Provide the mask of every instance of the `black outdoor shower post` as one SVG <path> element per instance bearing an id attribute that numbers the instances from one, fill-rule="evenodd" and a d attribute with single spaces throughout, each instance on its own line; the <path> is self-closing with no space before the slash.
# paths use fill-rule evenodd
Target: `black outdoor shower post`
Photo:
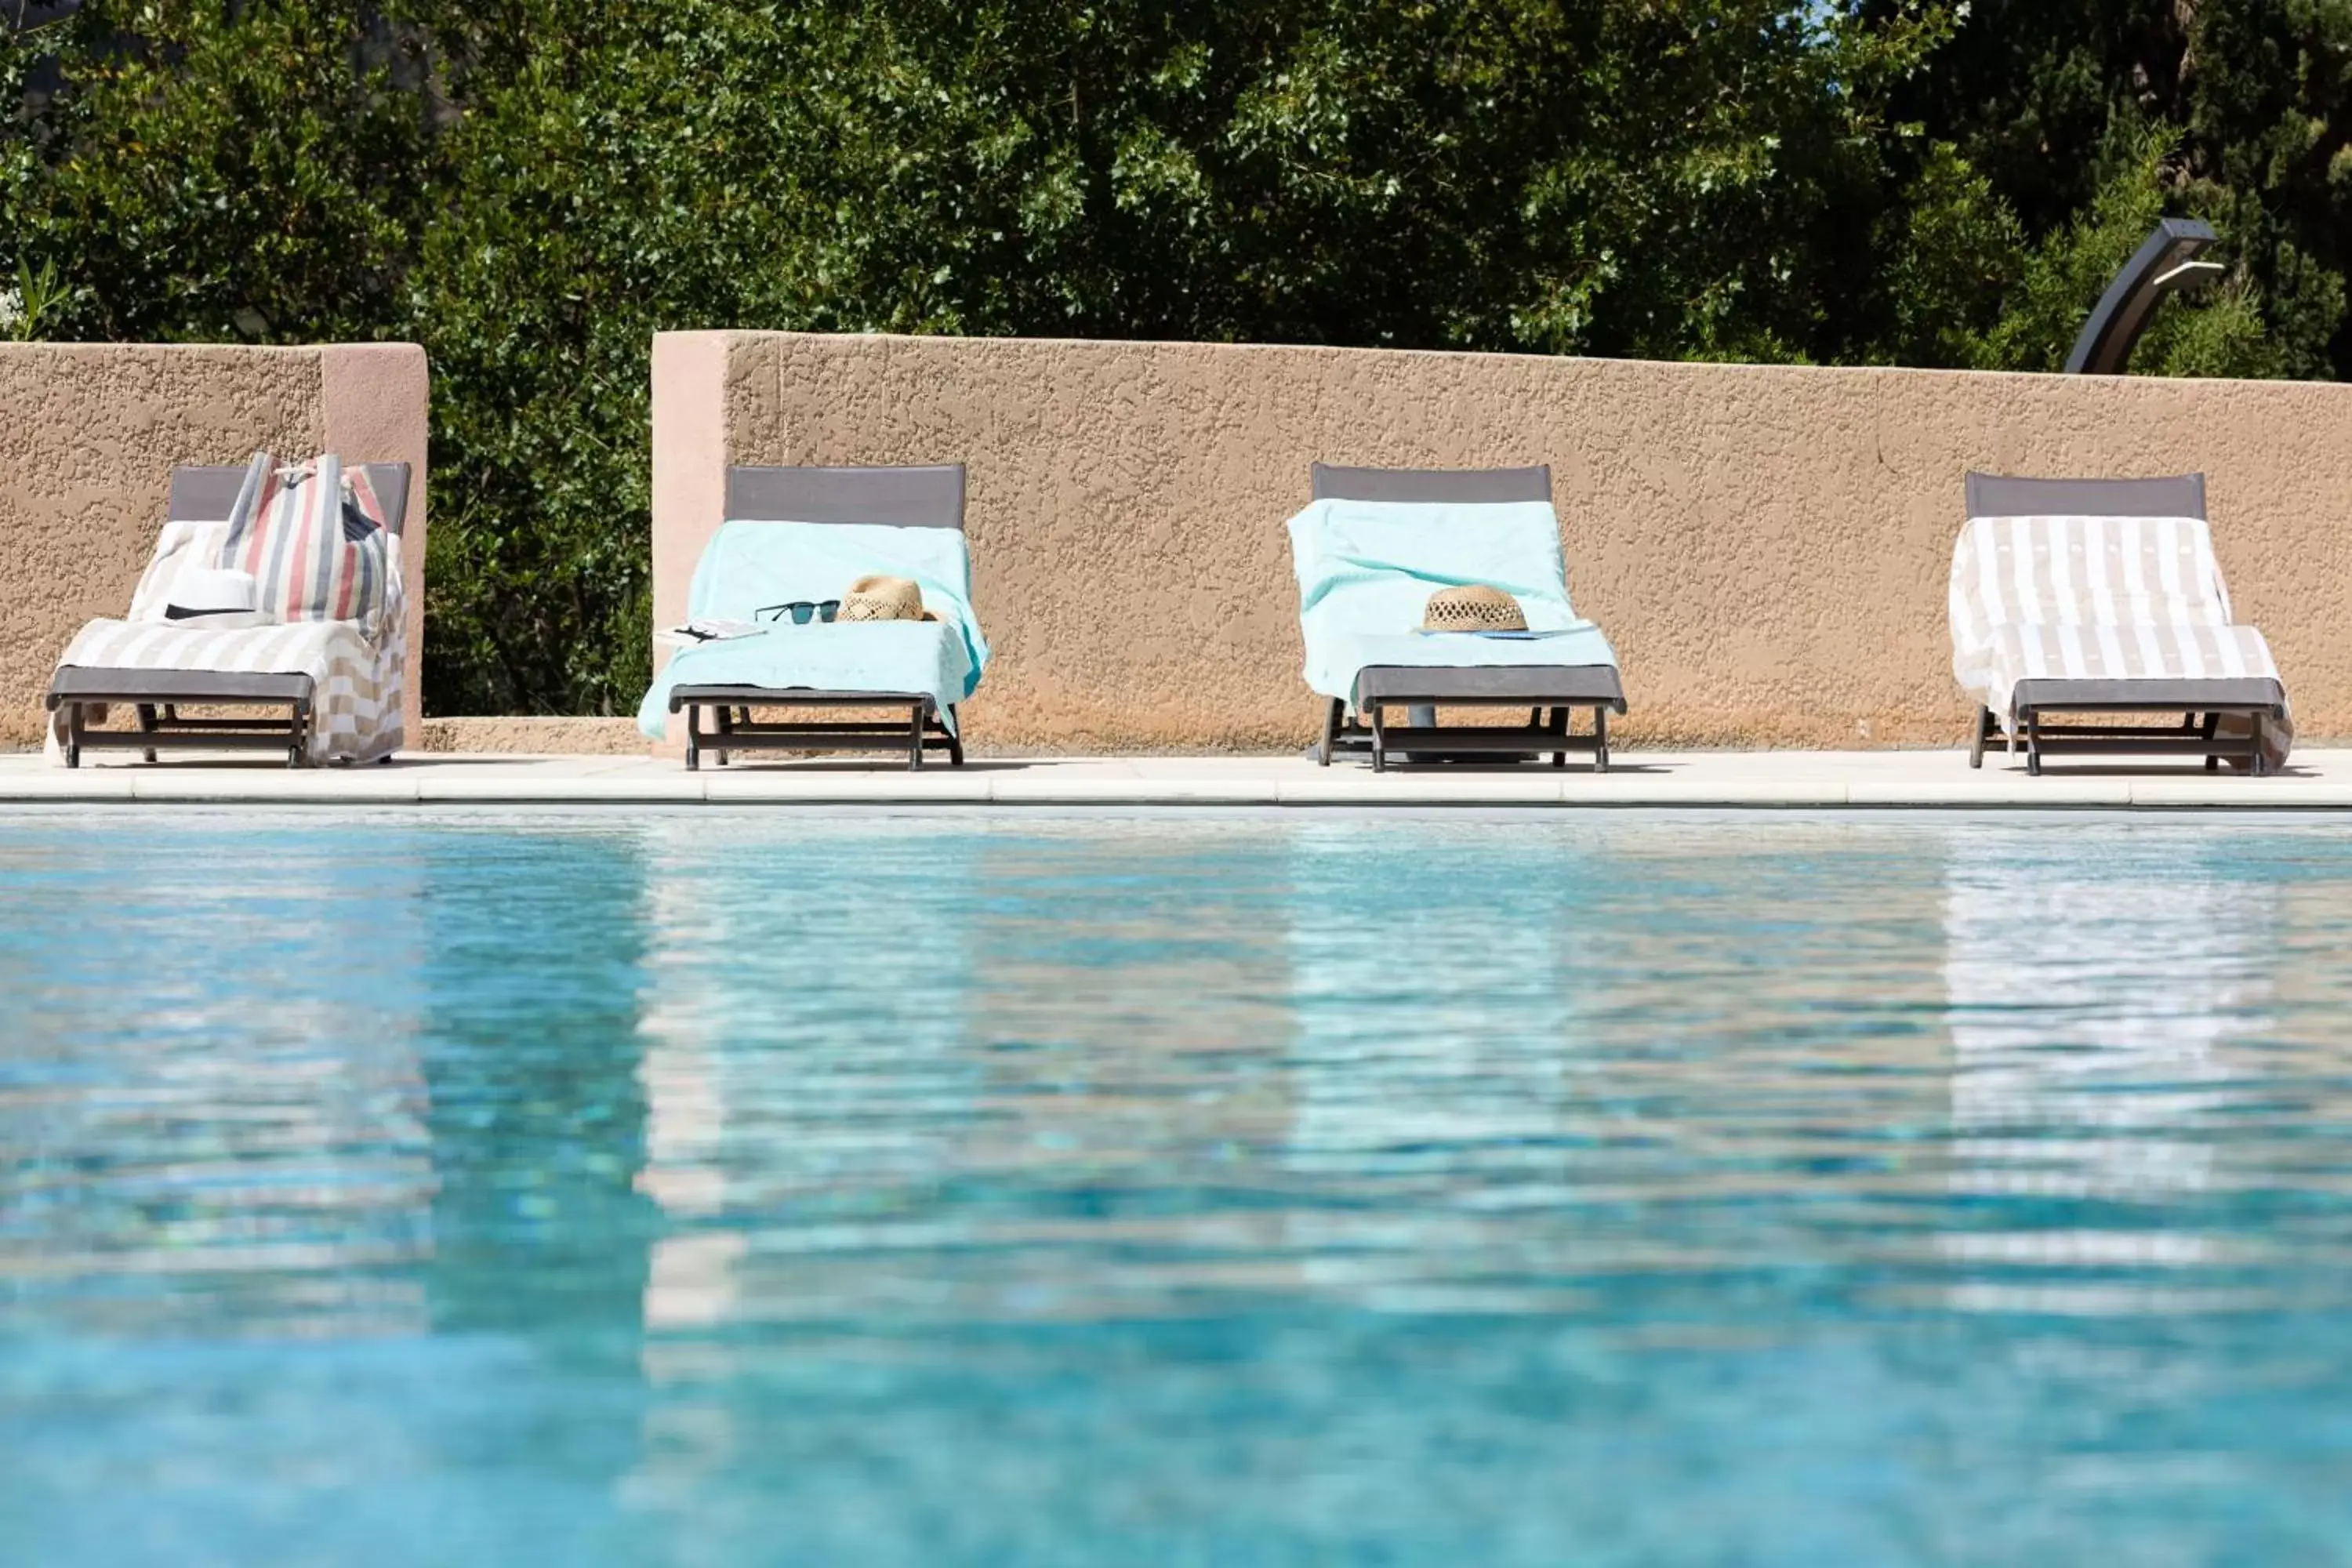
<path id="1" fill-rule="evenodd" d="M 2163 297 L 2173 290 L 2211 283 L 2222 269 L 2220 264 L 2198 259 L 2218 238 L 2210 225 L 2192 219 L 2164 218 L 2116 277 L 2084 325 L 2063 369 L 2069 374 L 2121 374 L 2126 372 L 2132 352 Z"/>

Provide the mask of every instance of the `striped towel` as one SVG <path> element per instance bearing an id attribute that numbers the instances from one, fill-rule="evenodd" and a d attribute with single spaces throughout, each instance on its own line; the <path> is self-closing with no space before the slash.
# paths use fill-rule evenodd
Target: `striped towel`
<path id="1" fill-rule="evenodd" d="M 2258 629 L 2236 623 L 2203 519 L 2098 516 L 2017 516 L 1970 519 L 1954 555 L 1948 595 L 1956 678 L 2014 733 L 2013 694 L 2018 680 L 2037 679 L 2279 679 L 2269 647 Z M 2275 723 L 2280 758 L 2292 730 Z"/>
<path id="2" fill-rule="evenodd" d="M 307 760 L 311 765 L 371 762 L 396 752 L 404 742 L 402 710 L 404 638 L 395 620 L 391 645 L 380 651 L 347 622 L 302 622 L 285 626 L 210 630 L 168 624 L 102 619 L 87 624 L 70 644 L 59 665 L 96 668 L 249 673 L 298 673 L 311 676 L 315 690 Z"/>
<path id="3" fill-rule="evenodd" d="M 386 552 L 374 627 L 361 620 L 299 620 L 279 625 L 211 630 L 161 619 L 160 581 L 175 569 L 175 561 L 215 537 L 221 525 L 174 523 L 160 538 L 142 595 L 157 602 L 128 620 L 100 619 L 85 625 L 58 662 L 60 667 L 121 669 L 308 674 L 314 683 L 313 710 L 307 760 L 311 765 L 371 762 L 394 753 L 404 743 L 403 711 L 406 658 L 404 593 L 395 553 Z M 64 762 L 53 726 L 47 749 L 55 762 Z"/>

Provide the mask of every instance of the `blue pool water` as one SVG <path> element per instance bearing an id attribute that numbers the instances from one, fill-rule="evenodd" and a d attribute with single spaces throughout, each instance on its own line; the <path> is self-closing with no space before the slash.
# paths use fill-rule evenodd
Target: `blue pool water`
<path id="1" fill-rule="evenodd" d="M 2352 1561 L 2352 824 L 2334 820 L 1860 817 L 801 816 L 708 810 L 559 818 L 95 814 L 0 816 L 0 1559 L 12 1564 L 1460 1563 L 2319 1563 Z"/>

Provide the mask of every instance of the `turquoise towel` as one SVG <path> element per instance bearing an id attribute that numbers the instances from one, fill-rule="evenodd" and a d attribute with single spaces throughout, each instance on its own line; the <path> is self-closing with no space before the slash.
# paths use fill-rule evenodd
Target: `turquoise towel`
<path id="1" fill-rule="evenodd" d="M 840 598 L 857 577 L 877 574 L 912 579 L 937 621 L 779 625 L 757 635 L 684 647 L 675 653 L 640 705 L 640 730 L 656 740 L 667 732 L 669 692 L 677 685 L 729 684 L 856 691 L 908 691 L 930 694 L 942 718 L 976 689 L 990 653 L 971 605 L 969 556 L 961 531 L 945 528 L 732 521 L 724 523 L 702 554 L 689 593 L 688 618 L 751 621 L 760 608 L 793 601 Z"/>
<path id="2" fill-rule="evenodd" d="M 1569 598 L 1556 516 L 1548 502 L 1444 504 L 1323 500 L 1311 503 L 1287 521 L 1300 595 L 1307 682 L 1319 695 L 1353 701 L 1357 672 L 1370 666 L 1476 667 L 1616 665 L 1615 654 L 1595 624 L 1579 616 Z M 1475 584 L 1499 588 L 1517 598 L 1531 630 L 1562 634 L 1524 640 L 1417 633 L 1430 595 L 1441 588 Z"/>

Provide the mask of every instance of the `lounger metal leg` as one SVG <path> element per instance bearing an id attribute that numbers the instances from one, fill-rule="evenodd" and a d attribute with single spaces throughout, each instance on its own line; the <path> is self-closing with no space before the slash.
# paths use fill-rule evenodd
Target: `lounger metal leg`
<path id="1" fill-rule="evenodd" d="M 1434 730 L 1437 725 L 1437 705 L 1433 703 L 1406 704 L 1406 721 L 1408 726 L 1426 730 Z M 1437 764 L 1454 761 L 1451 755 L 1433 751 L 1430 752 L 1398 753 L 1401 763 L 1415 765 Z"/>
<path id="2" fill-rule="evenodd" d="M 156 709 L 152 704 L 137 704 L 135 710 L 138 727 L 142 733 L 151 733 L 156 729 L 157 720 Z M 142 757 L 145 762 L 152 764 L 159 761 L 157 749 L 151 747 L 143 751 Z"/>
<path id="3" fill-rule="evenodd" d="M 1997 717 L 1991 709 L 1980 705 L 1972 740 L 1969 756 L 1969 766 L 1973 769 L 1980 769 L 1987 746 L 1995 730 Z"/>
<path id="4" fill-rule="evenodd" d="M 1595 707 L 1594 711 L 1595 735 L 1594 769 L 1595 773 L 1606 773 L 1610 769 L 1610 756 L 1608 735 L 1608 710 L 1604 707 Z"/>
<path id="5" fill-rule="evenodd" d="M 83 705 L 79 702 L 67 702 L 67 734 L 65 747 L 66 765 L 70 769 L 79 767 L 82 747 L 81 741 L 84 731 Z"/>
<path id="6" fill-rule="evenodd" d="M 689 773 L 698 771 L 701 735 L 699 725 L 701 709 L 699 705 L 690 703 L 686 706 L 687 727 L 686 768 Z"/>
<path id="7" fill-rule="evenodd" d="M 305 764 L 307 758 L 307 741 L 311 720 L 311 712 L 308 703 L 297 701 L 293 706 L 289 763 L 289 768 L 298 769 Z"/>
<path id="8" fill-rule="evenodd" d="M 2042 771 L 2042 760 L 2041 747 L 2041 719 L 2039 710 L 2028 711 L 2026 718 L 2027 768 L 2030 776 L 2039 776 Z"/>
<path id="9" fill-rule="evenodd" d="M 961 767 L 964 765 L 965 757 L 961 739 L 961 723 L 954 705 L 950 705 L 947 710 L 949 752 L 951 767 Z"/>
<path id="10" fill-rule="evenodd" d="M 723 768 L 729 764 L 730 752 L 725 742 L 734 731 L 734 708 L 729 704 L 720 704 L 717 710 L 717 737 L 719 742 L 715 751 L 715 763 Z"/>
<path id="11" fill-rule="evenodd" d="M 2254 777 L 2267 776 L 2270 765 L 2263 749 L 2267 721 L 2264 715 L 2256 712 L 2251 719 L 2250 742 L 2252 750 L 2250 771 Z"/>
<path id="12" fill-rule="evenodd" d="M 1372 732 L 1372 767 L 1376 773 L 1384 772 L 1386 763 L 1384 723 L 1384 706 L 1375 700 L 1370 711 L 1370 719 Z"/>
<path id="13" fill-rule="evenodd" d="M 1334 699 L 1328 703 L 1318 754 L 1318 765 L 1328 767 L 1331 763 L 1336 747 L 1339 731 L 1344 720 L 1345 703 L 1343 700 Z"/>
<path id="14" fill-rule="evenodd" d="M 2206 714 L 2200 733 L 2200 738 L 2210 744 L 2216 738 L 2221 715 L 2218 711 Z M 2218 772 L 2221 762 L 2220 756 L 2209 752 L 2205 758 L 2204 770 L 2209 773 Z M 2194 714 L 2189 717 L 2194 722 Z"/>
<path id="15" fill-rule="evenodd" d="M 1549 710 L 1547 727 L 1554 733 L 1564 738 L 1570 732 L 1572 721 L 1572 710 L 1564 706 Z M 1557 769 L 1564 769 L 1567 764 L 1568 753 L 1565 748 L 1552 752 L 1552 766 Z"/>
<path id="16" fill-rule="evenodd" d="M 911 706 L 908 771 L 919 771 L 923 766 L 923 722 L 928 704 L 918 702 Z"/>

